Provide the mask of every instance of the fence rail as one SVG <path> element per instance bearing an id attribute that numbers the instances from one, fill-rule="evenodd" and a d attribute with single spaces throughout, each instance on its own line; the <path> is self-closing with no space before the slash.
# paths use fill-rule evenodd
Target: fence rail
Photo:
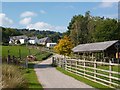
<path id="1" fill-rule="evenodd" d="M 80 76 L 84 76 L 83 77 L 98 83 L 108 86 L 112 88 L 120 88 L 120 68 L 119 70 L 120 64 L 112 63 L 110 59 L 109 62 L 110 63 L 103 62 L 99 62 L 94 59 L 93 61 L 89 61 L 84 59 L 85 60 L 75 59 L 66 59 L 58 57 L 53 57 L 53 65 L 60 67 L 64 69 L 69 72 L 73 73 Z M 114 67 L 114 71 L 113 69 Z"/>

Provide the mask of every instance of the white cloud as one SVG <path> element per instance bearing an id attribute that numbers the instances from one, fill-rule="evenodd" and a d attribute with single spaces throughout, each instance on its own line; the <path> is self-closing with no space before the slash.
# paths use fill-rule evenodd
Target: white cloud
<path id="1" fill-rule="evenodd" d="M 36 23 L 27 25 L 27 29 L 34 29 L 39 30 L 43 30 L 56 31 L 63 32 L 67 30 L 66 27 L 62 26 L 54 26 L 50 24 L 43 22 L 38 22 Z"/>
<path id="2" fill-rule="evenodd" d="M 104 8 L 113 7 L 113 4 L 116 2 L 101 2 L 101 5 L 100 3 L 99 7 Z"/>
<path id="3" fill-rule="evenodd" d="M 0 13 L 0 26 L 5 26 L 13 24 L 13 20 L 7 17 L 6 14 L 2 13 Z"/>
<path id="4" fill-rule="evenodd" d="M 36 16 L 37 14 L 33 12 L 29 11 L 25 11 L 27 12 L 23 12 L 20 16 L 21 17 L 27 17 Z"/>
<path id="5" fill-rule="evenodd" d="M 114 19 L 118 18 L 118 14 L 109 14 L 107 15 L 103 15 L 107 18 L 116 18 Z"/>
<path id="6" fill-rule="evenodd" d="M 31 20 L 31 17 L 26 18 L 22 19 L 19 23 L 23 25 L 27 25 L 30 24 Z"/>
<path id="7" fill-rule="evenodd" d="M 46 14 L 46 11 L 42 10 L 40 10 L 41 15 L 42 14 Z"/>

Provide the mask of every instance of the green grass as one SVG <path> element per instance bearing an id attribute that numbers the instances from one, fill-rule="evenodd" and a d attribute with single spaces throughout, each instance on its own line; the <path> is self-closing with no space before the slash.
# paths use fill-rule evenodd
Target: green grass
<path id="1" fill-rule="evenodd" d="M 111 88 L 98 83 L 92 81 L 82 77 L 69 72 L 64 70 L 65 69 L 63 69 L 59 67 L 56 68 L 56 69 L 63 73 L 76 79 L 89 85 L 95 88 L 103 90 L 103 89 L 108 90 L 106 89 L 112 90 L 114 89 L 111 89 Z"/>
<path id="2" fill-rule="evenodd" d="M 39 60 L 44 60 L 48 58 L 48 57 L 52 55 L 53 54 L 45 51 L 42 51 L 35 48 L 33 48 L 29 49 L 29 48 L 25 46 L 0 46 L 1 47 L 2 47 L 2 57 L 7 57 L 8 53 L 8 49 L 9 51 L 9 53 L 12 57 L 14 54 L 15 57 L 19 57 L 19 48 L 21 52 L 21 58 L 26 58 L 27 55 L 29 55 L 29 51 L 30 49 L 30 54 L 33 55 L 35 55 L 38 61 Z"/>
<path id="3" fill-rule="evenodd" d="M 34 69 L 34 65 L 36 64 L 30 63 L 28 65 L 28 70 L 24 71 L 27 73 L 24 74 L 28 82 L 28 87 L 31 88 L 40 88 L 38 89 L 43 90 L 42 86 L 39 82 L 35 72 Z"/>
<path id="4" fill-rule="evenodd" d="M 8 55 L 8 51 L 9 49 L 9 54 L 12 55 L 17 56 L 15 57 L 19 57 L 19 48 L 21 52 L 21 57 L 23 58 L 27 56 L 28 54 L 29 56 L 29 48 L 25 46 L 2 46 L 2 56 L 5 57 Z M 33 54 L 37 54 L 39 51 L 40 50 L 34 49 L 30 49 L 30 53 Z"/>

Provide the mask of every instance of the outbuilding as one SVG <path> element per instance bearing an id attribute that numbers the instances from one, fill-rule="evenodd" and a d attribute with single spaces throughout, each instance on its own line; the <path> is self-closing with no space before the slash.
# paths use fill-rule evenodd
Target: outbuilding
<path id="1" fill-rule="evenodd" d="M 55 46 L 56 46 L 57 43 L 48 43 L 47 42 L 46 47 L 51 48 Z"/>
<path id="2" fill-rule="evenodd" d="M 116 63 L 115 59 L 116 60 L 120 58 L 120 52 L 119 54 L 120 50 L 120 40 L 114 40 L 112 41 L 99 42 L 93 43 L 81 44 L 73 48 L 72 51 L 76 54 L 81 58 L 83 56 L 90 57 L 94 58 L 93 57 L 97 59 L 98 61 L 102 61 L 100 60 L 104 61 L 108 61 L 108 59 L 112 59 L 110 58 L 114 59 L 114 60 Z"/>

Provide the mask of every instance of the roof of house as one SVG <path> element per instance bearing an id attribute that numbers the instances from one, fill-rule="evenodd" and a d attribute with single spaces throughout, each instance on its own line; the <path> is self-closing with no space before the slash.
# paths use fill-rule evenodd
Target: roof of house
<path id="1" fill-rule="evenodd" d="M 48 37 L 43 38 L 40 39 L 38 40 L 43 42 L 47 40 L 48 39 L 50 38 Z"/>
<path id="2" fill-rule="evenodd" d="M 29 40 L 34 40 L 38 37 L 33 36 L 35 37 L 29 37 Z"/>
<path id="3" fill-rule="evenodd" d="M 91 43 L 85 44 L 81 44 L 77 46 L 72 49 L 73 52 L 97 52 L 106 50 L 108 48 L 119 41 L 120 40 L 116 40 L 112 41 L 108 41 L 102 42 Z"/>
<path id="4" fill-rule="evenodd" d="M 25 35 L 20 35 L 22 36 L 11 36 L 10 39 L 18 40 L 21 39 L 27 39 L 29 38 Z"/>

